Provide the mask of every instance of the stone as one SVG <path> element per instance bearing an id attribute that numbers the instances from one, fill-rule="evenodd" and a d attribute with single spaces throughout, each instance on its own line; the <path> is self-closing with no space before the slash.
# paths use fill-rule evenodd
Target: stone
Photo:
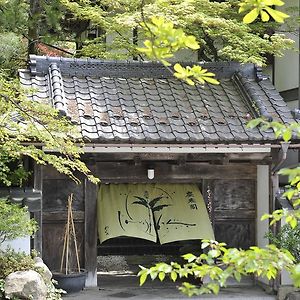
<path id="1" fill-rule="evenodd" d="M 287 295 L 285 299 L 290 300 L 300 300 L 300 292 L 298 291 L 294 291 L 296 292 L 292 292 Z"/>
<path id="2" fill-rule="evenodd" d="M 5 280 L 5 284 L 4 288 L 6 297 L 11 298 L 15 297 L 23 299 L 46 300 L 47 294 L 47 288 L 41 275 L 35 271 L 31 270 L 26 271 L 19 271 L 12 273 L 7 276 Z"/>
<path id="3" fill-rule="evenodd" d="M 47 266 L 40 257 L 36 257 L 34 258 L 35 264 L 33 265 L 41 270 L 42 275 L 45 281 L 51 281 L 52 275 L 52 274 L 48 267 Z"/>
<path id="4" fill-rule="evenodd" d="M 278 290 L 277 297 L 278 300 L 284 300 L 291 299 L 289 300 L 296 299 L 295 297 L 297 296 L 297 292 L 300 293 L 300 290 L 294 287 L 295 286 L 287 285 L 280 285 Z"/>

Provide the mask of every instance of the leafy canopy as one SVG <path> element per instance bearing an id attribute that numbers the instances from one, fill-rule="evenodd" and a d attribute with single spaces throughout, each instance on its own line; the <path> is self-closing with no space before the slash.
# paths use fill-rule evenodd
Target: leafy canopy
<path id="1" fill-rule="evenodd" d="M 58 111 L 45 104 L 34 101 L 25 95 L 25 91 L 16 80 L 9 80 L 5 75 L 0 73 L 0 174 L 0 182 L 6 185 L 12 185 L 12 177 L 11 164 L 18 162 L 25 156 L 30 157 L 38 163 L 43 165 L 50 164 L 60 172 L 79 182 L 76 171 L 84 174 L 95 183 L 99 181 L 92 175 L 87 167 L 80 159 L 82 151 L 80 147 L 80 136 L 77 128 L 74 126 L 64 117 L 59 116 Z M 15 169 L 15 172 L 23 174 L 22 167 Z M 49 149 L 53 151 L 47 152 L 43 149 Z"/>
<path id="2" fill-rule="evenodd" d="M 220 1 L 198 0 L 169 0 L 131 1 L 125 0 L 103 1 L 99 4 L 89 1 L 80 1 L 74 2 L 67 0 L 61 0 L 62 4 L 73 13 L 76 18 L 89 20 L 96 26 L 100 27 L 108 39 L 96 39 L 86 43 L 80 51 L 79 55 L 99 58 L 124 59 L 135 57 L 162 62 L 166 66 L 170 66 L 170 60 L 174 59 L 174 53 L 187 49 L 195 52 L 198 61 L 238 61 L 244 63 L 254 63 L 258 65 L 266 65 L 268 55 L 282 56 L 283 50 L 291 48 L 293 41 L 280 34 L 273 33 L 277 26 L 276 22 L 266 22 L 266 14 L 271 16 L 275 21 L 280 22 L 286 17 L 283 13 L 269 7 L 274 1 L 248 0 L 242 2 L 233 0 Z M 186 67 L 176 63 L 175 70 L 169 69 L 174 75 L 190 84 L 198 83 L 202 84 L 206 82 L 214 84 L 219 84 L 212 73 L 197 65 Z M 246 12 L 252 10 L 243 18 L 240 12 Z M 260 13 L 262 17 L 260 22 L 258 18 Z M 253 11 L 259 12 L 253 16 Z M 281 0 L 274 0 L 275 4 Z M 143 40 L 143 47 L 139 46 Z"/>
<path id="3" fill-rule="evenodd" d="M 127 0 L 102 1 L 98 4 L 93 1 L 77 1 L 61 0 L 62 4 L 73 13 L 74 17 L 90 20 L 93 25 L 99 26 L 108 38 L 104 40 L 99 39 L 86 43 L 78 55 L 102 58 L 118 58 L 125 59 L 134 56 L 142 58 L 155 45 L 155 52 L 160 51 L 165 58 L 170 58 L 170 47 L 164 43 L 176 42 L 175 49 L 180 43 L 188 47 L 187 43 L 192 39 L 192 49 L 196 50 L 197 60 L 202 61 L 238 61 L 244 63 L 250 62 L 260 65 L 266 64 L 268 55 L 274 55 L 279 56 L 283 54 L 283 50 L 290 48 L 293 42 L 281 34 L 273 34 L 278 26 L 277 22 L 263 22 L 257 17 L 255 22 L 248 24 L 243 23 L 243 16 L 238 11 L 242 2 L 235 0 L 218 1 L 200 0 L 159 0 L 141 1 L 135 0 L 131 1 Z M 259 2 L 261 6 L 268 1 L 258 0 L 254 3 L 249 3 L 243 9 L 254 7 Z M 140 45 L 143 40 L 147 40 L 145 49 L 140 53 Z M 138 39 L 138 49 L 134 46 L 133 39 Z M 152 53 L 152 60 L 159 55 Z M 163 42 L 159 51 L 158 49 L 159 42 Z M 135 28 L 136 36 L 131 34 Z M 97 52 L 96 44 L 100 46 Z M 199 50 L 194 41 L 200 46 Z M 184 39 L 183 32 L 188 39 Z"/>
<path id="4" fill-rule="evenodd" d="M 142 267 L 138 275 L 140 278 L 140 285 L 143 285 L 149 276 L 153 280 L 157 278 L 162 281 L 168 276 L 173 282 L 180 278 L 184 280 L 192 277 L 203 281 L 204 278 L 209 278 L 210 282 L 202 283 L 199 287 L 188 282 L 184 282 L 178 289 L 189 296 L 212 293 L 217 294 L 221 287 L 226 287 L 228 278 L 233 278 L 240 282 L 242 275 L 252 275 L 265 277 L 268 279 L 275 279 L 279 271 L 284 268 L 293 272 L 295 268 L 293 256 L 286 250 L 279 249 L 274 245 L 268 245 L 266 249 L 262 249 L 254 246 L 246 250 L 231 248 L 226 248 L 226 244 L 208 240 L 202 240 L 201 249 L 207 249 L 207 252 L 198 256 L 191 253 L 182 256 L 186 262 L 182 265 L 175 262 L 168 263 L 159 263 L 149 268 Z M 300 281 L 296 280 L 295 285 L 300 286 Z"/>

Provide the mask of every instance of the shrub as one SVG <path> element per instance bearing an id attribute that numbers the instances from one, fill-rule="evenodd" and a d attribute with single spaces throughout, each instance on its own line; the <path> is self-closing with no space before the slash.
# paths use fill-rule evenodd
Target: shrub
<path id="1" fill-rule="evenodd" d="M 31 235 L 37 230 L 37 226 L 35 221 L 33 219 L 29 219 L 29 215 L 27 207 L 21 207 L 18 205 L 9 203 L 6 199 L 0 199 L 0 244 L 6 240 L 11 240 L 20 237 Z"/>
<path id="2" fill-rule="evenodd" d="M 5 252 L 3 251 L 0 252 L 0 279 L 3 279 L 13 272 L 27 270 L 34 269 L 34 261 L 31 256 L 26 254 L 23 252 L 15 252 L 15 251 L 11 249 L 7 249 Z"/>
<path id="3" fill-rule="evenodd" d="M 278 233 L 274 235 L 272 232 L 267 233 L 266 236 L 271 241 L 269 242 L 275 245 L 279 248 L 283 248 L 288 250 L 294 257 L 296 261 L 294 262 L 299 263 L 300 263 L 300 227 L 298 224 L 295 228 L 291 228 L 289 224 L 285 224 L 287 225 L 282 226 Z"/>

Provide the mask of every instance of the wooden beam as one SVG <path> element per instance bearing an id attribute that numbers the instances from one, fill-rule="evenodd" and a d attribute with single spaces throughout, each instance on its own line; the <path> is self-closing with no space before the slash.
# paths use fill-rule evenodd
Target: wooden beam
<path id="1" fill-rule="evenodd" d="M 156 183 L 154 182 L 164 183 L 168 182 L 173 183 L 188 183 L 197 182 L 203 179 L 256 179 L 256 166 L 249 164 L 239 164 L 217 165 L 198 163 L 187 163 L 182 165 L 159 162 L 151 163 L 151 168 L 154 168 L 155 176 L 153 180 L 149 180 L 147 177 L 147 170 L 149 166 L 147 163 L 136 165 L 134 163 L 118 162 L 96 162 L 97 169 L 95 174 L 100 178 L 102 183 L 131 183 L 135 182 Z"/>
<path id="2" fill-rule="evenodd" d="M 97 286 L 97 198 L 98 186 L 85 179 L 85 246 L 84 244 L 85 250 L 85 268 L 87 272 L 86 285 L 88 287 L 93 287 Z M 89 166 L 93 173 L 93 167 Z"/>
<path id="3" fill-rule="evenodd" d="M 189 153 L 185 154 L 163 153 L 86 153 L 83 157 L 84 160 L 91 158 L 98 162 L 103 161 L 103 162 L 124 161 L 129 161 L 134 160 L 137 158 L 142 161 L 174 161 L 183 159 L 188 162 L 205 162 L 218 161 L 222 162 L 226 157 L 231 161 L 238 161 L 242 160 L 247 161 L 261 161 L 270 157 L 270 153 L 229 153 L 225 154 L 211 153 Z"/>

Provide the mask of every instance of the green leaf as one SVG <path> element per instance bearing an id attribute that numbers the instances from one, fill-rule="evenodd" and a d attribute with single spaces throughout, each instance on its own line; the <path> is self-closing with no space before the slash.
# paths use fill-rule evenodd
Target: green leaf
<path id="1" fill-rule="evenodd" d="M 170 275 L 171 278 L 173 282 L 175 282 L 178 276 L 178 274 L 174 271 L 172 271 Z"/>
<path id="2" fill-rule="evenodd" d="M 183 257 L 183 258 L 189 262 L 191 262 L 197 259 L 197 257 L 193 254 L 189 253 L 181 256 Z"/>
<path id="3" fill-rule="evenodd" d="M 202 242 L 201 247 L 201 249 L 203 249 L 207 248 L 210 244 L 209 242 Z"/>
<path id="4" fill-rule="evenodd" d="M 234 274 L 235 279 L 239 282 L 241 281 L 241 273 L 240 273 L 237 271 L 235 271 Z"/>
<path id="5" fill-rule="evenodd" d="M 209 288 L 212 290 L 215 295 L 217 295 L 219 293 L 220 287 L 219 285 L 215 283 L 210 283 L 212 284 L 208 284 Z"/>
<path id="6" fill-rule="evenodd" d="M 147 278 L 148 275 L 147 272 L 143 272 L 140 276 L 139 283 L 140 281 L 140 286 L 142 286 L 145 282 Z"/>
<path id="7" fill-rule="evenodd" d="M 213 249 L 209 251 L 208 254 L 209 255 L 214 258 L 218 257 L 220 255 L 220 251 L 216 249 Z"/>
<path id="8" fill-rule="evenodd" d="M 262 11 L 261 14 L 261 18 L 263 22 L 265 22 L 269 21 L 270 18 L 268 14 L 264 11 Z"/>
<path id="9" fill-rule="evenodd" d="M 298 223 L 296 218 L 294 217 L 292 217 L 289 223 L 290 225 L 293 229 L 296 228 L 296 227 Z"/>
<path id="10" fill-rule="evenodd" d="M 292 136 L 292 131 L 288 128 L 287 128 L 282 135 L 284 141 L 287 142 L 291 140 Z"/>
<path id="11" fill-rule="evenodd" d="M 205 77 L 207 76 L 203 77 L 204 80 L 209 83 L 216 85 L 220 84 L 221 83 L 217 80 L 213 78 L 209 77 Z"/>
<path id="12" fill-rule="evenodd" d="M 255 21 L 259 14 L 259 10 L 257 8 L 253 8 L 255 9 L 252 9 L 249 13 L 244 16 L 243 21 L 245 24 L 249 24 Z"/>
<path id="13" fill-rule="evenodd" d="M 184 41 L 185 45 L 189 48 L 195 50 L 199 49 L 200 47 L 194 36 L 187 36 Z"/>
<path id="14" fill-rule="evenodd" d="M 256 127 L 261 123 L 262 123 L 262 119 L 261 118 L 258 118 L 254 119 L 248 122 L 246 126 L 247 128 L 251 128 L 252 129 Z"/>
<path id="15" fill-rule="evenodd" d="M 162 281 L 163 281 L 165 277 L 165 273 L 164 272 L 160 272 L 158 275 L 158 276 L 161 282 Z"/>
<path id="16" fill-rule="evenodd" d="M 173 68 L 174 68 L 175 71 L 179 73 L 185 73 L 185 69 L 178 63 L 176 63 Z"/>
<path id="17" fill-rule="evenodd" d="M 263 214 L 260 220 L 262 221 L 266 220 L 270 218 L 270 215 L 268 214 Z"/>
<path id="18" fill-rule="evenodd" d="M 273 9 L 269 7 L 266 7 L 265 9 L 272 17 L 276 22 L 280 23 L 284 23 L 284 19 L 289 17 L 288 15 Z"/>
<path id="19" fill-rule="evenodd" d="M 291 273 L 290 274 L 294 284 L 294 286 L 299 288 L 300 286 L 300 264 L 296 264 L 298 265 L 295 265 L 291 271 Z"/>

